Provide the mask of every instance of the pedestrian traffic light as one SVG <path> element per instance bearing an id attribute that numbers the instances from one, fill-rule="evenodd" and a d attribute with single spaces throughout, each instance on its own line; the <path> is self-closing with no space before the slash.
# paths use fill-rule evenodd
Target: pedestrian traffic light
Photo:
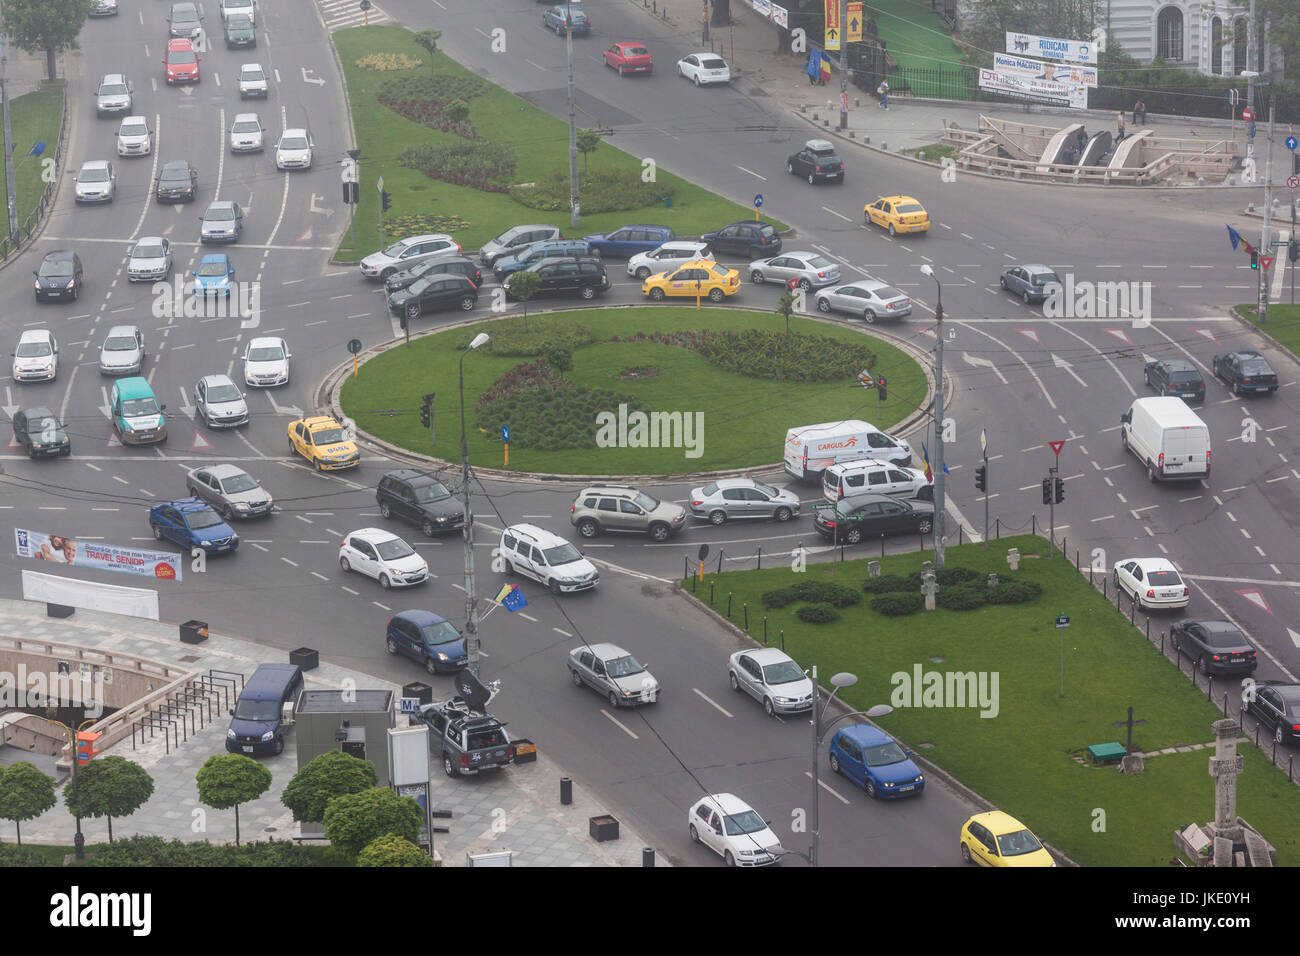
<path id="1" fill-rule="evenodd" d="M 1042 480 L 1042 500 L 1044 504 L 1051 504 L 1053 500 L 1053 479 L 1049 477 Z"/>
<path id="2" fill-rule="evenodd" d="M 1251 248 L 1250 251 L 1250 268 L 1256 270 L 1259 268 L 1259 255 L 1258 250 Z"/>
<path id="3" fill-rule="evenodd" d="M 976 486 L 977 490 L 983 492 L 987 491 L 987 466 L 983 465 L 976 468 Z"/>
<path id="4" fill-rule="evenodd" d="M 1054 503 L 1062 503 L 1065 497 L 1064 490 L 1064 480 L 1058 477 L 1054 479 Z"/>
<path id="5" fill-rule="evenodd" d="M 381 191 L 382 210 L 386 212 L 391 208 L 391 193 L 385 190 Z"/>
<path id="6" fill-rule="evenodd" d="M 887 399 L 887 379 L 882 375 L 877 382 L 878 398 L 881 402 Z"/>

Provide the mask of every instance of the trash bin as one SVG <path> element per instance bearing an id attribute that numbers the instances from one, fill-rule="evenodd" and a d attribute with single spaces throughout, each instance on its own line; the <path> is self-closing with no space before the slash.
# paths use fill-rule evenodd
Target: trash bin
<path id="1" fill-rule="evenodd" d="M 535 743 L 528 739 L 524 738 L 518 738 L 514 743 L 515 750 L 514 763 L 518 764 L 521 763 L 536 762 L 537 758 L 537 748 Z"/>
<path id="2" fill-rule="evenodd" d="M 304 671 L 308 671 L 316 668 L 319 664 L 319 654 L 317 650 L 305 647 L 301 647 L 290 652 L 289 657 L 289 662 L 298 666 Z"/>
<path id="3" fill-rule="evenodd" d="M 669 209 L 673 208 L 672 196 L 663 196 L 662 199 L 665 208 Z"/>
<path id="4" fill-rule="evenodd" d="M 433 690 L 431 686 L 422 682 L 417 681 L 403 685 L 402 692 L 402 698 L 415 698 L 421 706 L 432 703 L 432 694 Z"/>
<path id="5" fill-rule="evenodd" d="M 188 644 L 197 644 L 207 639 L 209 635 L 207 622 L 191 620 L 181 624 L 179 629 L 180 642 Z"/>

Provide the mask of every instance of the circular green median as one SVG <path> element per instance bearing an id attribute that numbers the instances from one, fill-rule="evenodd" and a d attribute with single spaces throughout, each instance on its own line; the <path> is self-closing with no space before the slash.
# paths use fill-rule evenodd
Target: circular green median
<path id="1" fill-rule="evenodd" d="M 923 370 L 909 355 L 879 338 L 837 325 L 792 315 L 787 333 L 784 319 L 770 312 L 686 307 L 628 307 L 579 310 L 485 321 L 415 338 L 409 346 L 400 344 L 365 362 L 357 378 L 348 377 L 341 391 L 341 406 L 359 429 L 407 450 L 458 461 L 461 424 L 457 372 L 462 353 L 476 333 L 487 332 L 491 340 L 464 358 L 466 417 L 470 461 L 481 467 L 504 467 L 501 425 L 510 428 L 509 470 L 552 475 L 678 474 L 780 463 L 787 428 L 840 419 L 861 418 L 886 431 L 926 402 L 927 384 Z M 888 378 L 888 396 L 878 407 L 877 391 L 862 389 L 855 377 L 863 367 Z M 418 414 L 423 395 L 434 392 L 434 445 Z"/>

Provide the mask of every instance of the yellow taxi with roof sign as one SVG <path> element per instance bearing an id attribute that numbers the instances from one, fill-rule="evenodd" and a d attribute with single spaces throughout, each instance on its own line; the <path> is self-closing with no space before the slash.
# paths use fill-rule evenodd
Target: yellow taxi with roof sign
<path id="1" fill-rule="evenodd" d="M 360 459 L 359 450 L 342 425 L 327 415 L 296 420 L 288 425 L 288 435 L 291 452 L 301 455 L 319 471 L 344 469 L 358 466 Z"/>
<path id="2" fill-rule="evenodd" d="M 889 229 L 889 234 L 927 232 L 930 228 L 930 219 L 926 210 L 915 198 L 903 195 L 895 195 L 878 199 L 864 207 L 864 221 Z"/>
<path id="3" fill-rule="evenodd" d="M 707 260 L 692 260 L 671 271 L 649 276 L 643 283 L 642 294 L 655 301 L 662 301 L 666 296 L 705 297 L 714 302 L 720 302 L 739 291 L 741 283 L 739 272 L 715 261 Z"/>

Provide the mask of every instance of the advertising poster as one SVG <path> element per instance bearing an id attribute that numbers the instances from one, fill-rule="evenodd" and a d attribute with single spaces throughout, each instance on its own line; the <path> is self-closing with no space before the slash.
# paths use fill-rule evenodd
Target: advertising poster
<path id="1" fill-rule="evenodd" d="M 754 10 L 765 18 L 770 18 L 772 10 L 772 5 L 770 0 L 752 0 L 752 5 Z"/>
<path id="2" fill-rule="evenodd" d="M 1097 47 L 1090 41 L 1080 41 L 1006 32 L 1006 52 L 1011 54 L 1095 65 L 1097 61 Z"/>
<path id="3" fill-rule="evenodd" d="M 65 535 L 57 535 L 15 528 L 15 550 L 19 557 L 45 561 L 49 564 L 127 573 L 162 580 L 182 580 L 181 564 L 182 556 L 173 552 L 163 552 L 74 539 Z"/>
<path id="4" fill-rule="evenodd" d="M 1098 72 L 1095 67 L 1066 63 L 1048 63 L 1004 53 L 995 53 L 994 70 L 1001 73 L 1030 76 L 1073 86 L 1081 85 L 1093 88 L 1098 87 Z"/>
<path id="5" fill-rule="evenodd" d="M 1070 86 L 1028 76 L 1002 73 L 998 71 L 981 69 L 979 84 L 981 89 L 1045 105 L 1062 106 L 1082 109 L 1087 107 L 1087 88 L 1083 86 Z"/>
<path id="6" fill-rule="evenodd" d="M 771 3 L 771 18 L 774 23 L 785 29 L 789 28 L 789 18 L 788 9 L 784 7 Z"/>

